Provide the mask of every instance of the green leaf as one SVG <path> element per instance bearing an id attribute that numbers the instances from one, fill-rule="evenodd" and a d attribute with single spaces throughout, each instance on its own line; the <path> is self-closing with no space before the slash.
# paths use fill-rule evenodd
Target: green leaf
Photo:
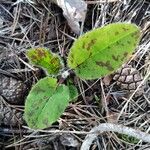
<path id="1" fill-rule="evenodd" d="M 122 134 L 118 134 L 118 137 L 125 141 L 126 142 L 133 144 L 137 144 L 140 140 L 135 138 L 135 137 L 130 136 L 128 135 Z"/>
<path id="2" fill-rule="evenodd" d="M 67 83 L 69 89 L 70 101 L 70 102 L 74 102 L 77 101 L 78 97 L 78 91 L 76 87 L 75 87 L 71 81 L 68 81 L 68 85 Z"/>
<path id="3" fill-rule="evenodd" d="M 140 32 L 139 28 L 135 25 L 134 24 L 120 23 L 113 23 L 115 24 L 110 24 L 104 27 L 93 30 L 83 35 L 76 40 L 71 48 L 68 58 L 68 66 L 75 71 L 75 72 L 80 78 L 87 79 L 94 79 L 102 77 L 106 75 L 110 74 L 119 68 L 124 63 L 128 60 L 131 55 L 139 42 Z"/>
<path id="4" fill-rule="evenodd" d="M 57 121 L 57 120 L 62 114 L 69 103 L 69 91 L 67 86 L 63 85 L 58 85 L 57 83 L 57 79 L 49 77 L 45 77 L 37 82 L 33 87 L 27 97 L 25 104 L 25 111 L 24 116 L 27 123 L 30 128 L 39 129 L 47 128 L 48 127 L 53 123 Z"/>
<path id="5" fill-rule="evenodd" d="M 29 49 L 26 54 L 27 54 L 28 57 L 32 64 L 36 65 L 43 68 L 44 69 L 50 74 L 51 74 L 55 75 L 59 73 L 59 71 L 61 68 L 62 67 L 61 64 L 60 60 L 58 55 L 51 53 L 48 49 L 44 48 L 37 48 L 33 49 Z"/>

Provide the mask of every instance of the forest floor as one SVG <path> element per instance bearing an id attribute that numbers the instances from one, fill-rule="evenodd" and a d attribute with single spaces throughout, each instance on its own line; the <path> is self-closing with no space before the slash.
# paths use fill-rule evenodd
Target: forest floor
<path id="1" fill-rule="evenodd" d="M 121 84 L 117 85 L 118 81 L 114 79 L 115 73 L 108 77 L 102 78 L 95 80 L 85 81 L 73 76 L 75 86 L 77 87 L 79 94 L 77 102 L 70 104 L 59 120 L 45 131 L 43 130 L 38 131 L 29 129 L 26 124 L 23 117 L 24 105 L 25 100 L 33 84 L 45 76 L 44 70 L 37 68 L 33 70 L 25 54 L 30 47 L 47 47 L 53 52 L 59 54 L 65 58 L 67 58 L 69 50 L 73 42 L 78 36 L 73 32 L 63 14 L 61 8 L 47 0 L 40 1 L 33 4 L 27 1 L 16 3 L 16 0 L 0 0 L 0 149 L 3 150 L 37 150 L 76 150 L 80 149 L 82 143 L 87 133 L 94 127 L 102 123 L 116 123 L 136 129 L 138 129 L 146 133 L 150 133 L 150 59 L 150 2 L 145 0 L 121 0 L 102 2 L 94 0 L 86 0 L 88 8 L 83 29 L 84 33 L 91 30 L 96 27 L 100 27 L 111 23 L 124 22 L 134 23 L 141 28 L 141 38 L 140 43 L 128 64 L 128 69 L 134 69 L 139 76 L 141 87 L 137 86 L 133 92 L 124 88 Z M 99 134 L 91 146 L 91 150 L 150 150 L 150 143 L 145 142 L 127 135 L 121 134 L 114 132 L 104 132 L 103 134 Z M 125 83 L 129 85 L 131 83 Z"/>

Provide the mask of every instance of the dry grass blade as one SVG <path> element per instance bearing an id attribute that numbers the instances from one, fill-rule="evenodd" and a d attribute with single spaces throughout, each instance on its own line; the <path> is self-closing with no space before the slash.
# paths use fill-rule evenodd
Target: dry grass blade
<path id="1" fill-rule="evenodd" d="M 94 1 L 96 0 L 92 1 L 88 0 L 87 3 L 90 4 L 95 4 L 104 3 L 108 3 L 117 2 L 121 0 L 104 0 Z"/>

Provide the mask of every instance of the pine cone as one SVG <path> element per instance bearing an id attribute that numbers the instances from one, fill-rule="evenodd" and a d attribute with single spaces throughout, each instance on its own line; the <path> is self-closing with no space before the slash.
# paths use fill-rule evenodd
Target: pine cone
<path id="1" fill-rule="evenodd" d="M 12 126 L 16 126 L 24 124 L 23 115 L 23 113 L 22 112 L 17 110 L 18 109 L 11 108 L 7 105 L 4 104 L 4 100 L 0 95 L 0 124 L 7 125 L 7 126 L 11 125 Z"/>
<path id="2" fill-rule="evenodd" d="M 14 78 L 5 76 L 1 74 L 0 77 L 0 95 L 1 95 L 11 104 L 22 104 L 24 102 L 25 96 L 27 93 L 28 89 L 26 85 L 27 84 L 25 84 L 21 81 Z"/>
<path id="3" fill-rule="evenodd" d="M 120 90 L 124 90 L 128 91 L 131 95 L 134 92 L 141 83 L 142 82 L 142 78 L 140 74 L 136 69 L 129 65 L 124 65 L 123 67 L 116 72 L 113 78 L 113 81 L 114 79 L 117 83 L 117 85 L 122 89 Z M 144 90 L 144 85 L 142 85 L 139 89 L 134 96 L 137 97 L 137 96 L 141 96 L 143 94 Z"/>
<path id="4" fill-rule="evenodd" d="M 16 54 L 12 51 L 2 48 L 0 48 L 0 95 L 2 95 L 6 99 L 8 103 L 17 105 L 22 104 L 23 104 L 26 96 L 32 85 L 32 83 L 36 83 L 38 79 L 39 79 L 42 77 L 42 73 L 41 69 L 37 68 L 35 68 L 35 71 L 33 71 L 25 67 L 25 65 L 20 61 L 18 57 L 20 57 L 22 60 L 27 61 L 27 59 L 23 53 L 20 53 L 16 52 Z M 24 80 L 25 82 L 25 83 L 23 82 Z M 20 80 L 17 80 L 18 79 Z"/>

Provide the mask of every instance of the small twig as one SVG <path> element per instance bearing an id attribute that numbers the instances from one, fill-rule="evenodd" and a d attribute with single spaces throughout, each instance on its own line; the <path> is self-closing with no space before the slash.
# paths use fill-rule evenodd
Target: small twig
<path id="1" fill-rule="evenodd" d="M 0 74 L 2 74 L 6 76 L 11 77 L 17 79 L 19 78 L 17 77 L 11 73 L 2 69 L 0 69 Z"/>
<path id="2" fill-rule="evenodd" d="M 35 68 L 34 68 L 29 64 L 24 61 L 24 60 L 19 57 L 17 58 L 29 68 L 34 71 L 36 71 Z"/>
<path id="3" fill-rule="evenodd" d="M 92 143 L 97 137 L 100 133 L 107 131 L 111 131 L 116 132 L 122 134 L 126 134 L 128 135 L 144 141 L 145 142 L 150 142 L 150 134 L 148 134 L 139 130 L 134 129 L 121 125 L 109 123 L 103 123 L 98 126 L 93 128 L 85 138 L 85 140 L 83 142 L 80 150 L 89 150 Z"/>
<path id="4" fill-rule="evenodd" d="M 121 0 L 101 0 L 93 1 L 95 0 L 91 1 L 87 1 L 87 4 L 93 4 L 106 3 L 107 2 L 108 3 L 117 2 Z"/>
<path id="5" fill-rule="evenodd" d="M 24 129 L 20 129 L 14 128 L 16 129 L 6 128 L 0 127 L 0 132 L 7 134 L 14 134 L 12 133 L 18 134 L 22 133 L 26 134 L 27 133 L 31 133 L 31 131 Z"/>
<path id="6" fill-rule="evenodd" d="M 30 128 L 26 126 L 23 126 L 24 128 L 29 130 L 29 132 L 35 132 L 48 133 L 56 134 L 56 133 L 60 134 L 65 133 L 75 134 L 79 134 L 80 135 L 85 134 L 85 135 L 89 133 L 85 131 L 75 131 L 61 130 L 56 130 L 58 129 L 54 130 L 39 130 L 41 129 L 35 130 Z M 28 137 L 32 137 L 30 134 L 29 136 L 25 136 Z M 33 137 L 35 137 L 34 135 Z"/>

